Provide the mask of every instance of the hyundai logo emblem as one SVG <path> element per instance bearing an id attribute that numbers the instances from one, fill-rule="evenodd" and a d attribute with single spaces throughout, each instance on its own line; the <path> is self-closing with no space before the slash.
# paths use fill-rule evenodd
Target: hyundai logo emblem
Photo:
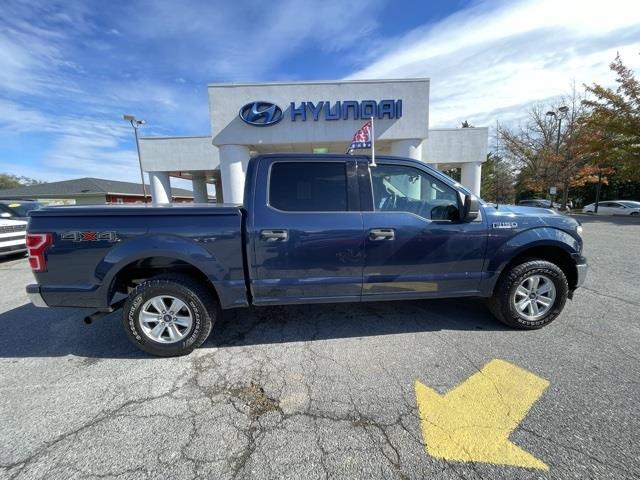
<path id="1" fill-rule="evenodd" d="M 272 103 L 264 101 L 256 101 L 247 104 L 242 107 L 239 112 L 240 118 L 245 122 L 251 125 L 260 126 L 268 126 L 273 125 L 281 121 L 283 117 L 282 109 L 278 106 Z"/>

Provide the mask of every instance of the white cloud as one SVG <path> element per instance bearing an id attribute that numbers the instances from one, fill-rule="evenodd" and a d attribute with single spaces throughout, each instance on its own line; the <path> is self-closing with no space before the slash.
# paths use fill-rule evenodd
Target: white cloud
<path id="1" fill-rule="evenodd" d="M 209 81 L 240 80 L 258 80 L 267 75 L 289 55 L 302 46 L 315 47 L 326 52 L 343 52 L 374 31 L 377 26 L 376 16 L 384 0 L 352 0 L 348 4 L 341 0 L 287 0 L 276 2 L 213 2 L 198 0 L 183 0 L 178 8 L 175 3 L 151 1 L 130 7 L 136 11 L 143 10 L 145 15 L 121 15 L 118 19 L 121 31 L 130 33 L 133 41 L 164 46 L 162 51 L 173 63 L 173 68 L 182 74 L 197 74 L 208 77 Z M 286 68 L 278 74 L 279 80 L 296 74 Z M 364 50 L 364 45 L 358 45 L 359 49 Z"/>
<path id="2" fill-rule="evenodd" d="M 347 9 L 341 0 L 330 0 L 319 3 L 308 0 L 287 0 L 280 2 L 210 2 L 206 0 L 185 0 L 178 3 L 152 1 L 109 5 L 98 11 L 81 2 L 67 2 L 63 0 L 33 0 L 27 3 L 6 0 L 0 20 L 0 135 L 15 145 L 25 142 L 40 147 L 37 158 L 22 157 L 18 166 L 0 149 L 0 165 L 39 178 L 65 178 L 82 175 L 92 175 L 129 180 L 137 178 L 137 163 L 131 130 L 121 119 L 122 113 L 133 113 L 147 120 L 143 135 L 209 132 L 206 81 L 259 80 L 271 72 L 300 47 L 313 46 L 325 52 L 342 52 L 376 28 L 375 16 L 383 0 L 354 0 Z M 278 74 L 281 78 L 296 74 L 286 70 Z"/>
<path id="3" fill-rule="evenodd" d="M 628 66 L 640 68 L 640 8 L 627 1 L 613 0 L 605 2 L 568 0 L 564 1 L 543 0 L 502 3 L 484 2 L 452 15 L 439 23 L 418 28 L 395 41 L 389 49 L 368 66 L 352 74 L 349 78 L 382 78 L 431 77 L 431 101 L 430 122 L 433 127 L 454 126 L 467 119 L 476 125 L 493 125 L 495 120 L 510 121 L 523 117 L 523 109 L 531 103 L 565 94 L 574 80 L 577 84 L 596 82 L 611 84 L 612 77 L 607 67 L 619 50 Z"/>

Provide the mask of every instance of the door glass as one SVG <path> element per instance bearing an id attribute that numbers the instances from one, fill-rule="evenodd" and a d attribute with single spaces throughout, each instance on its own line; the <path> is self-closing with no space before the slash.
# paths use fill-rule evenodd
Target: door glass
<path id="1" fill-rule="evenodd" d="M 375 211 L 395 211 L 410 212 L 430 220 L 451 221 L 459 220 L 459 211 L 458 194 L 454 189 L 432 176 L 416 168 L 404 166 L 379 164 L 378 166 L 371 169 L 374 204 Z"/>
<path id="2" fill-rule="evenodd" d="M 272 165 L 270 174 L 269 191 L 269 205 L 280 210 L 296 212 L 347 211 L 347 183 L 345 163 L 341 162 L 279 162 Z"/>

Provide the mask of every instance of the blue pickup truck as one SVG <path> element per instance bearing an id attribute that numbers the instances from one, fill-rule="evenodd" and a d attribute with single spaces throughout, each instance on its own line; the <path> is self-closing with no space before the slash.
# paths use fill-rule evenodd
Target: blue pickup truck
<path id="1" fill-rule="evenodd" d="M 247 167 L 243 205 L 85 206 L 44 208 L 30 213 L 27 240 L 29 258 L 37 283 L 26 287 L 32 303 L 42 307 L 89 307 L 96 311 L 88 320 L 123 307 L 123 326 L 129 339 L 143 351 L 162 356 L 186 355 L 205 341 L 222 309 L 241 307 L 307 303 L 328 303 L 480 296 L 487 298 L 490 311 L 501 321 L 514 328 L 537 329 L 553 321 L 584 280 L 588 264 L 582 254 L 581 226 L 576 220 L 547 209 L 487 204 L 447 176 L 419 161 L 392 157 L 380 157 L 374 167 L 366 156 L 277 154 L 254 157 Z"/>

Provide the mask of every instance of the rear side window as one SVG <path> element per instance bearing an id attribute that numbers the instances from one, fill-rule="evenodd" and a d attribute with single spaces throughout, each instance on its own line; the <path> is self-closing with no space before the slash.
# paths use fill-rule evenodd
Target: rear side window
<path id="1" fill-rule="evenodd" d="M 347 211 L 347 183 L 345 163 L 339 162 L 280 162 L 273 164 L 271 168 L 269 190 L 269 205 L 280 210 L 293 212 L 334 211 Z"/>

